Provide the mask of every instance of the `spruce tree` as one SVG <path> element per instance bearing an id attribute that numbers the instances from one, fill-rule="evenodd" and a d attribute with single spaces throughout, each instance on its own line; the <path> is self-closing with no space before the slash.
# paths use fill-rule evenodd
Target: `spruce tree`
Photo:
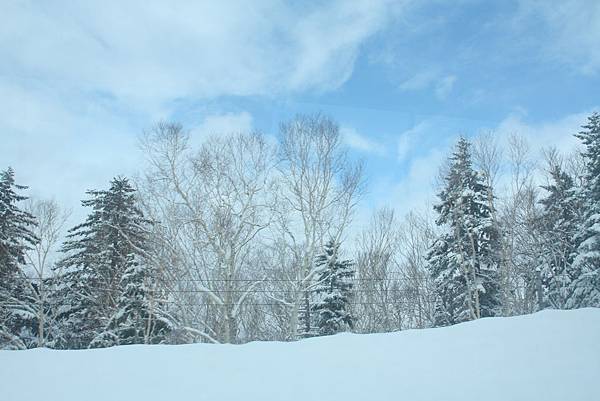
<path id="1" fill-rule="evenodd" d="M 32 302 L 31 293 L 32 286 L 28 285 L 28 280 L 22 269 L 25 262 L 25 253 L 29 246 L 34 245 L 38 240 L 32 230 L 36 223 L 34 217 L 29 213 L 19 208 L 18 203 L 28 199 L 17 192 L 28 188 L 15 183 L 13 168 L 9 168 L 0 173 L 0 348 L 27 348 L 33 340 L 36 325 L 35 321 L 36 317 L 30 307 Z"/>
<path id="2" fill-rule="evenodd" d="M 491 208 L 488 197 L 491 190 L 483 182 L 482 178 L 472 167 L 470 144 L 465 138 L 460 138 L 451 157 L 449 170 L 444 178 L 445 184 L 439 195 L 440 202 L 433 207 L 439 216 L 435 223 L 444 231 L 431 248 L 428 255 L 428 264 L 430 273 L 435 282 L 438 297 L 436 321 L 439 325 L 452 324 L 481 317 L 496 316 L 500 311 L 498 272 L 500 243 L 498 230 L 493 222 Z"/>
<path id="3" fill-rule="evenodd" d="M 163 311 L 163 302 L 157 290 L 156 279 L 149 264 L 145 263 L 130 263 L 122 277 L 121 284 L 122 291 L 117 302 L 117 309 L 109 321 L 105 329 L 91 342 L 91 347 L 103 347 L 115 345 L 144 344 L 158 344 L 166 342 L 169 334 L 174 326 L 169 315 Z"/>
<path id="4" fill-rule="evenodd" d="M 62 251 L 66 255 L 58 267 L 61 272 L 59 289 L 55 295 L 55 302 L 65 335 L 62 346 L 70 348 L 88 348 L 98 336 L 105 336 L 106 329 L 116 312 L 122 307 L 121 298 L 129 283 L 123 277 L 141 264 L 146 245 L 148 228 L 150 224 L 136 204 L 135 191 L 126 178 L 119 177 L 112 180 L 109 190 L 87 191 L 89 198 L 81 204 L 92 209 L 85 222 L 70 230 Z M 94 345 L 104 344 L 96 341 Z"/>
<path id="5" fill-rule="evenodd" d="M 330 335 L 345 331 L 353 328 L 354 319 L 350 311 L 350 303 L 352 297 L 354 270 L 352 261 L 339 259 L 339 250 L 340 244 L 331 240 L 325 245 L 323 253 L 316 258 L 316 264 L 318 272 L 315 288 L 316 300 L 313 304 L 312 309 L 315 313 L 316 328 L 319 335 Z"/>
<path id="6" fill-rule="evenodd" d="M 298 309 L 298 338 L 309 338 L 317 335 L 314 328 L 314 316 L 312 313 L 313 309 L 313 305 L 311 303 L 312 295 L 312 291 L 310 288 L 304 290 L 302 296 L 302 300 L 300 305 Z"/>
<path id="7" fill-rule="evenodd" d="M 453 241 L 452 236 L 447 234 L 441 234 L 434 242 L 430 248 L 427 255 L 427 267 L 432 278 L 434 278 L 436 295 L 434 321 L 436 327 L 452 325 L 464 320 L 464 313 L 465 294 L 467 293 L 466 282 L 463 275 L 458 273 L 450 256 L 450 245 Z"/>
<path id="8" fill-rule="evenodd" d="M 539 239 L 541 251 L 539 269 L 542 283 L 544 304 L 539 307 L 550 307 L 558 309 L 566 308 L 568 289 L 574 278 L 572 268 L 573 259 L 575 255 L 575 236 L 577 231 L 578 217 L 578 212 L 581 208 L 574 181 L 571 176 L 562 170 L 560 166 L 555 164 L 550 169 L 550 183 L 542 188 L 547 191 L 547 196 L 540 201 L 542 208 L 542 217 L 539 223 L 540 227 Z"/>
<path id="9" fill-rule="evenodd" d="M 583 223 L 579 229 L 576 238 L 577 245 L 576 255 L 573 262 L 573 273 L 575 277 L 569 289 L 569 298 L 566 305 L 570 308 L 574 308 L 591 306 L 600 307 L 600 113 L 593 113 L 588 119 L 587 125 L 582 126 L 583 130 L 576 135 L 582 142 L 585 147 L 583 154 L 586 163 L 585 184 L 580 193 L 583 206 Z"/>

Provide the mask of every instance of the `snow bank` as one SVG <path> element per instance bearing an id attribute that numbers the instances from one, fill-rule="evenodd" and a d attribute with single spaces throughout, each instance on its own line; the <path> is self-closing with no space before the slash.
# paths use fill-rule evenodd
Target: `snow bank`
<path id="1" fill-rule="evenodd" d="M 292 343 L 253 343 L 242 345 L 131 346 L 97 350 L 71 351 L 32 350 L 0 352 L 0 401 L 38 400 L 59 401 L 209 400 L 308 401 L 356 400 L 459 401 L 480 400 L 489 401 L 544 400 L 600 400 L 600 308 L 572 311 L 547 311 L 528 316 L 487 319 L 446 328 L 373 335 L 341 335 Z"/>

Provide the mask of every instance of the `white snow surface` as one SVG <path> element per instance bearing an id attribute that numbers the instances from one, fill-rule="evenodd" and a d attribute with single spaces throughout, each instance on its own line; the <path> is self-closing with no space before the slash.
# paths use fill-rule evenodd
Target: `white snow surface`
<path id="1" fill-rule="evenodd" d="M 38 400 L 59 401 L 211 400 L 308 401 L 358 400 L 465 401 L 600 400 L 600 309 L 582 309 L 571 311 L 545 311 L 532 315 L 507 318 L 489 318 L 445 328 L 406 331 L 397 333 L 366 335 L 345 334 L 290 343 L 258 342 L 240 345 L 123 346 L 106 349 L 74 351 L 56 351 L 45 349 L 0 352 L 0 401 Z"/>

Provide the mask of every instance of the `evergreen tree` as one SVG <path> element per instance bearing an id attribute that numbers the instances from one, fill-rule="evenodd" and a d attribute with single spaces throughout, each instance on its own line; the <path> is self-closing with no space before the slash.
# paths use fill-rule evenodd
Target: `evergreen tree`
<path id="1" fill-rule="evenodd" d="M 558 309 L 565 309 L 569 287 L 574 278 L 572 268 L 573 259 L 575 255 L 575 236 L 577 231 L 578 215 L 580 204 L 573 178 L 561 169 L 559 165 L 553 165 L 550 171 L 551 182 L 543 187 L 548 193 L 546 197 L 540 201 L 543 209 L 540 224 L 540 263 L 538 267 L 540 273 L 543 291 L 544 304 L 539 307 L 549 306 Z"/>
<path id="2" fill-rule="evenodd" d="M 430 248 L 427 255 L 427 264 L 430 275 L 434 278 L 436 295 L 434 322 L 435 327 L 453 325 L 463 320 L 464 299 L 467 292 L 466 283 L 462 274 L 458 274 L 458 271 L 452 263 L 454 261 L 450 257 L 450 245 L 452 242 L 452 237 L 447 234 L 441 234 L 434 242 Z"/>
<path id="3" fill-rule="evenodd" d="M 35 336 L 36 317 L 30 306 L 32 302 L 31 293 L 32 286 L 28 285 L 27 278 L 22 268 L 25 263 L 25 253 L 29 246 L 35 244 L 38 240 L 31 230 L 35 224 L 35 218 L 29 213 L 20 209 L 16 203 L 26 200 L 25 196 L 19 195 L 18 191 L 26 189 L 27 187 L 15 184 L 13 169 L 9 168 L 0 173 L 0 348 L 24 348 L 29 346 Z"/>
<path id="4" fill-rule="evenodd" d="M 318 299 L 313 304 L 312 308 L 315 313 L 316 326 L 319 335 L 332 335 L 353 328 L 353 323 L 354 319 L 350 312 L 350 303 L 352 295 L 353 285 L 352 280 L 354 276 L 353 262 L 346 260 L 339 260 L 339 244 L 331 240 L 325 245 L 323 253 L 316 258 L 316 265 L 319 272 L 317 278 L 317 282 L 314 291 Z"/>
<path id="5" fill-rule="evenodd" d="M 574 308 L 590 306 L 600 307 L 600 301 L 600 113 L 593 113 L 588 119 L 588 123 L 581 128 L 585 129 L 576 135 L 586 147 L 583 153 L 586 163 L 585 184 L 581 191 L 581 198 L 584 212 L 583 223 L 578 232 L 576 240 L 578 246 L 573 264 L 573 273 L 575 277 L 569 290 L 569 298 L 567 302 L 567 307 Z"/>
<path id="6" fill-rule="evenodd" d="M 314 336 L 318 334 L 314 330 L 314 316 L 312 313 L 313 309 L 313 305 L 311 305 L 312 292 L 309 287 L 309 289 L 304 290 L 301 303 L 298 309 L 298 338 L 309 338 Z"/>
<path id="7" fill-rule="evenodd" d="M 87 348 L 95 338 L 103 334 L 117 311 L 121 310 L 121 298 L 134 277 L 143 277 L 130 274 L 141 264 L 147 240 L 147 226 L 152 223 L 144 218 L 143 214 L 136 204 L 135 192 L 126 178 L 116 178 L 111 181 L 110 190 L 88 191 L 89 199 L 83 201 L 82 205 L 92 209 L 85 222 L 70 230 L 61 252 L 67 254 L 57 267 L 61 271 L 59 288 L 54 297 L 64 336 L 59 346 L 71 348 Z M 129 280 L 124 278 L 129 271 Z"/>
<path id="8" fill-rule="evenodd" d="M 439 194 L 440 202 L 433 207 L 439 214 L 436 224 L 445 230 L 428 252 L 428 262 L 429 270 L 435 282 L 438 297 L 436 322 L 440 325 L 452 324 L 481 317 L 496 316 L 500 311 L 498 274 L 499 258 L 499 232 L 493 223 L 492 212 L 488 197 L 491 189 L 484 184 L 482 178 L 472 167 L 470 144 L 465 138 L 461 137 L 451 158 L 449 170 L 445 177 L 445 186 Z"/>
<path id="9" fill-rule="evenodd" d="M 145 263 L 130 263 L 127 268 L 121 280 L 122 292 L 118 299 L 117 310 L 111 318 L 104 331 L 92 341 L 91 347 L 103 347 L 115 345 L 144 344 L 158 344 L 166 342 L 168 336 L 174 326 L 169 316 L 162 308 L 163 304 L 156 290 L 156 281 L 149 264 Z"/>

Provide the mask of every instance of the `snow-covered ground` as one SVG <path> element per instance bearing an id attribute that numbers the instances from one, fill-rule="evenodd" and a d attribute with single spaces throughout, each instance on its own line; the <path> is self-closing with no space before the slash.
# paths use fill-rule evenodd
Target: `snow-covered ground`
<path id="1" fill-rule="evenodd" d="M 445 328 L 372 335 L 340 335 L 291 343 L 253 343 L 242 345 L 131 346 L 97 350 L 73 351 L 30 350 L 0 352 L 0 401 L 32 400 L 63 401 L 207 400 L 308 401 L 354 400 L 463 401 L 600 400 L 600 308 L 573 311 L 546 311 L 528 316 L 486 319 Z"/>

